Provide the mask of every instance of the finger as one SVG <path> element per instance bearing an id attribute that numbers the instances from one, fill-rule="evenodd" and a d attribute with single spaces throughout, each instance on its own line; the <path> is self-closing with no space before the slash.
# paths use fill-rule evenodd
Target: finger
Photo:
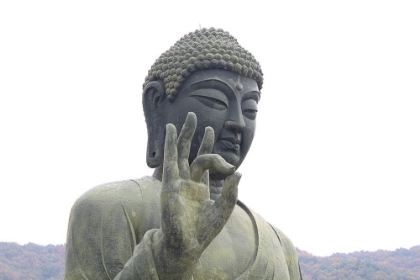
<path id="1" fill-rule="evenodd" d="M 241 178 L 242 174 L 236 171 L 235 173 L 227 177 L 224 183 L 221 195 L 215 202 L 215 216 L 217 216 L 227 220 L 230 216 L 237 201 L 238 193 L 238 185 Z"/>
<path id="2" fill-rule="evenodd" d="M 205 154 L 209 154 L 212 152 L 214 143 L 214 131 L 212 127 L 206 127 L 205 130 L 204 136 L 199 149 L 197 156 L 199 156 Z M 209 183 L 209 172 L 210 171 L 206 170 L 202 178 L 202 183 L 206 185 L 210 184 Z"/>
<path id="3" fill-rule="evenodd" d="M 194 133 L 196 129 L 197 121 L 196 115 L 190 111 L 187 115 L 186 120 L 181 130 L 178 140 L 177 144 L 178 152 L 178 165 L 181 178 L 187 179 L 189 175 L 189 164 L 188 160 L 190 152 L 191 143 Z"/>
<path id="4" fill-rule="evenodd" d="M 171 186 L 170 182 L 175 179 L 179 177 L 178 165 L 177 161 L 178 157 L 177 150 L 177 134 L 175 126 L 172 124 L 167 124 L 166 127 L 165 145 L 164 152 L 163 173 L 162 178 L 163 188 Z"/>
<path id="5" fill-rule="evenodd" d="M 221 195 L 211 207 L 211 210 L 207 213 L 206 217 L 207 221 L 207 225 L 206 230 L 202 231 L 198 237 L 199 242 L 205 246 L 212 241 L 215 236 L 220 232 L 225 225 L 232 213 L 237 201 L 238 191 L 238 186 L 241 174 L 237 172 L 227 177 L 224 183 Z"/>
<path id="6" fill-rule="evenodd" d="M 209 180 L 210 182 L 209 177 L 209 170 L 206 170 L 203 175 L 202 179 L 202 183 L 206 185 L 207 186 L 209 186 Z"/>
<path id="7" fill-rule="evenodd" d="M 214 131 L 212 127 L 206 127 L 205 130 L 204 136 L 199 149 L 197 156 L 203 155 L 204 154 L 208 154 L 212 152 L 214 143 Z"/>
<path id="8" fill-rule="evenodd" d="M 235 170 L 234 166 L 226 162 L 220 155 L 216 154 L 205 154 L 197 157 L 193 162 L 190 167 L 190 179 L 196 182 L 201 182 L 204 172 L 209 169 L 211 171 L 220 173 L 228 175 L 232 174 Z"/>

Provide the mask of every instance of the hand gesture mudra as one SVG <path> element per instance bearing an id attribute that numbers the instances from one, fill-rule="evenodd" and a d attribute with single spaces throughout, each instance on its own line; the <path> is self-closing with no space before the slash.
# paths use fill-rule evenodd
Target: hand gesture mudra
<path id="1" fill-rule="evenodd" d="M 192 139 L 197 125 L 197 119 L 194 113 L 188 113 L 187 119 L 182 128 L 178 139 L 175 126 L 171 124 L 166 125 L 166 130 L 161 197 L 161 227 L 158 245 L 154 247 L 154 252 L 160 279 L 189 279 L 198 260 L 205 249 L 223 228 L 230 216 L 236 204 L 238 192 L 237 188 L 241 175 L 235 172 L 235 167 L 226 162 L 220 155 L 211 154 L 214 142 L 214 133 L 212 127 L 207 127 L 196 158 L 190 166 L 188 161 Z M 224 183 L 221 196 L 215 201 L 210 200 L 209 185 L 209 170 L 228 175 Z"/>

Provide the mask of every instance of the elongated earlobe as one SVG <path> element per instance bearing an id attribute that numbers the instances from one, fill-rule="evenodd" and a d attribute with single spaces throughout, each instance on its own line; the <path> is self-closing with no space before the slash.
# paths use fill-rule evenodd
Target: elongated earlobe
<path id="1" fill-rule="evenodd" d="M 147 125 L 148 135 L 148 143 L 147 147 L 146 160 L 149 167 L 153 168 L 158 167 L 161 163 L 163 159 L 163 155 L 165 131 L 165 125 L 163 115 L 160 109 L 160 104 L 166 99 L 165 88 L 163 82 L 159 81 L 152 81 L 147 84 L 144 89 L 143 94 L 143 107 L 145 115 Z"/>
<path id="2" fill-rule="evenodd" d="M 157 167 L 162 163 L 163 157 L 163 151 L 164 145 L 163 141 L 158 141 L 156 135 L 156 130 L 155 132 L 155 136 L 150 136 L 149 134 L 148 141 L 147 150 L 146 161 L 148 166 L 152 168 L 156 168 Z M 164 139 L 164 130 L 163 132 L 157 133 L 160 134 Z"/>

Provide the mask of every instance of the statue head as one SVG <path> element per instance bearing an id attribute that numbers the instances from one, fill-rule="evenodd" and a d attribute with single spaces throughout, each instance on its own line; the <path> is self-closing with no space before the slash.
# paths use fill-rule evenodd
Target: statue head
<path id="1" fill-rule="evenodd" d="M 259 64 L 251 54 L 240 46 L 235 38 L 223 30 L 211 28 L 198 30 L 187 34 L 166 52 L 159 57 L 151 68 L 143 86 L 143 105 L 148 131 L 147 163 L 151 168 L 162 165 L 164 143 L 165 127 L 167 123 L 174 123 L 179 133 L 188 112 L 194 112 L 197 116 L 197 128 L 191 145 L 190 162 L 195 158 L 206 126 L 211 126 L 215 131 L 215 144 L 212 152 L 219 154 L 227 161 L 237 167 L 242 163 L 251 145 L 254 136 L 257 108 L 263 81 L 263 76 Z"/>

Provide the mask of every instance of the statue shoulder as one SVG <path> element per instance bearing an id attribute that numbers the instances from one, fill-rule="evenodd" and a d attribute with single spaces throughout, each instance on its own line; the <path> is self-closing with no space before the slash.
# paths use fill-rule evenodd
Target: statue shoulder
<path id="1" fill-rule="evenodd" d="M 161 188 L 161 182 L 151 177 L 142 177 L 144 178 L 109 183 L 103 184 L 95 187 L 89 190 L 77 199 L 77 200 L 73 206 L 72 211 L 73 213 L 76 209 L 80 210 L 87 207 L 89 208 L 93 207 L 97 209 L 98 208 L 105 210 L 116 205 L 123 205 L 130 208 L 137 208 L 143 205 L 147 205 L 153 203 L 159 203 L 159 196 Z"/>
<path id="2" fill-rule="evenodd" d="M 71 210 L 68 227 L 66 253 L 66 279 L 109 279 L 108 273 L 114 274 L 120 270 L 131 256 L 133 248 L 139 243 L 145 233 L 150 229 L 160 227 L 160 208 L 159 203 L 160 181 L 147 177 L 136 180 L 129 180 L 104 184 L 91 189 L 85 193 L 76 201 Z"/>
<path id="3" fill-rule="evenodd" d="M 280 240 L 284 251 L 286 255 L 289 255 L 293 257 L 296 256 L 297 258 L 297 255 L 295 247 L 290 239 L 280 230 L 273 226 L 272 226 L 278 236 Z"/>
<path id="4" fill-rule="evenodd" d="M 301 279 L 300 267 L 299 265 L 297 252 L 295 247 L 291 240 L 280 230 L 273 226 L 272 227 L 276 233 L 280 241 L 288 266 L 291 279 Z"/>
<path id="5" fill-rule="evenodd" d="M 75 205 L 83 201 L 89 201 L 101 203 L 107 203 L 123 201 L 137 199 L 151 198 L 156 195 L 159 196 L 161 186 L 161 182 L 151 177 L 144 177 L 140 179 L 126 180 L 117 182 L 113 182 L 100 185 L 93 188 L 89 190 L 77 199 Z"/>

